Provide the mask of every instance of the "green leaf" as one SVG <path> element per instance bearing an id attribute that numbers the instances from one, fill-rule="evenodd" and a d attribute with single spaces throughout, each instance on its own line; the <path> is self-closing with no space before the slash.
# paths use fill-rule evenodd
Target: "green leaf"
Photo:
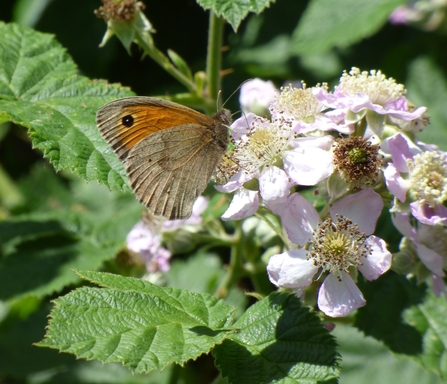
<path id="1" fill-rule="evenodd" d="M 135 372 L 148 372 L 155 369 L 162 370 L 168 363 L 177 363 L 182 365 L 187 361 L 207 352 L 215 345 L 227 337 L 232 320 L 232 309 L 221 300 L 209 295 L 193 293 L 176 289 L 158 287 L 146 281 L 109 274 L 83 271 L 78 273 L 81 277 L 107 288 L 80 288 L 63 297 L 56 300 L 45 339 L 38 345 L 54 348 L 88 359 L 96 359 L 103 362 L 121 362 Z"/>
<path id="2" fill-rule="evenodd" d="M 113 258 L 125 244 L 125 238 L 127 234 L 140 217 L 141 207 L 131 194 L 124 196 L 117 191 L 113 193 L 95 183 L 87 184 L 81 180 L 73 181 L 71 189 L 63 188 L 60 181 L 56 182 L 54 172 L 49 169 L 38 168 L 21 186 L 26 197 L 33 202 L 28 206 L 32 213 L 14 217 L 7 221 L 0 222 L 0 244 L 2 255 L 0 259 L 0 276 L 3 286 L 0 292 L 0 300 L 17 300 L 29 294 L 40 298 L 59 291 L 68 285 L 79 283 L 79 279 L 70 269 L 94 269 L 102 267 L 104 262 Z"/>
<path id="3" fill-rule="evenodd" d="M 107 186 L 127 189 L 127 177 L 123 166 L 98 131 L 95 120 L 96 112 L 103 104 L 113 99 L 133 95 L 130 91 L 118 85 L 111 85 L 104 81 L 94 81 L 76 74 L 77 69 L 73 61 L 52 35 L 40 33 L 14 24 L 0 23 L 0 100 L 0 120 L 7 120 L 28 128 L 34 147 L 41 149 L 57 170 L 69 169 L 77 173 L 87 180 L 97 180 Z"/>
<path id="4" fill-rule="evenodd" d="M 327 381 L 338 377 L 340 368 L 338 355 L 335 340 L 324 327 L 317 315 L 302 305 L 300 300 L 295 295 L 284 293 L 274 293 L 250 307 L 234 326 L 240 329 L 237 333 L 231 334 L 227 340 L 213 350 L 216 362 L 224 377 L 228 377 L 229 381 L 234 384 L 284 383 L 289 383 Z"/>
<path id="5" fill-rule="evenodd" d="M 407 3 L 403 0 L 343 0 L 335 2 L 331 0 L 313 0 L 309 5 L 293 35 L 292 52 L 302 55 L 309 54 L 324 53 L 335 47 L 344 48 L 360 41 L 363 39 L 372 35 L 377 31 L 386 23 L 391 12 L 398 6 Z"/>
<path id="6" fill-rule="evenodd" d="M 205 10 L 211 9 L 217 16 L 222 17 L 233 27 L 235 32 L 243 19 L 251 12 L 258 14 L 276 0 L 246 0 L 242 1 L 238 0 L 196 0 Z"/>
<path id="7" fill-rule="evenodd" d="M 182 260 L 173 260 L 170 269 L 166 273 L 167 285 L 174 288 L 178 288 L 187 289 L 194 292 L 214 294 L 218 288 L 219 284 L 225 277 L 226 272 L 218 256 L 211 253 L 200 252 L 184 261 Z M 247 299 L 241 290 L 234 286 L 229 289 L 228 294 L 224 301 L 228 304 L 236 308 L 235 317 L 240 317 L 247 306 Z"/>
<path id="8" fill-rule="evenodd" d="M 445 139 L 447 132 L 447 111 L 445 107 L 445 100 L 447 97 L 447 83 L 443 71 L 433 60 L 428 57 L 419 57 L 412 62 L 409 67 L 408 79 L 406 84 L 408 91 L 407 97 L 418 106 L 424 106 L 428 107 L 426 115 L 430 116 L 430 123 L 418 136 L 422 141 L 430 143 L 436 143 L 442 150 L 447 151 L 447 143 Z"/>
<path id="9" fill-rule="evenodd" d="M 403 277 L 393 273 L 389 273 L 374 282 L 363 283 L 359 281 L 359 286 L 364 294 L 368 305 L 358 310 L 356 321 L 356 326 L 366 334 L 384 342 L 389 349 L 400 356 L 418 362 L 423 368 L 440 376 L 445 380 L 447 379 L 447 323 L 445 313 L 447 313 L 447 303 L 444 297 L 437 298 L 425 285 L 417 286 Z M 380 320 L 376 320 L 379 314 Z"/>

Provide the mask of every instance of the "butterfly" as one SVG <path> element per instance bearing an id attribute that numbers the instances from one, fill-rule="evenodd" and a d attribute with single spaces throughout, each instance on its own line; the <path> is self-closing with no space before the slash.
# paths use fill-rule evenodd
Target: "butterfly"
<path id="1" fill-rule="evenodd" d="M 101 107 L 97 113 L 96 120 L 99 131 L 124 164 L 132 188 L 138 200 L 154 214 L 171 220 L 188 218 L 192 213 L 193 204 L 197 197 L 202 194 L 226 150 L 229 142 L 228 128 L 232 121 L 230 110 L 222 109 L 211 117 L 176 103 L 153 97 L 130 97 L 113 101 Z"/>

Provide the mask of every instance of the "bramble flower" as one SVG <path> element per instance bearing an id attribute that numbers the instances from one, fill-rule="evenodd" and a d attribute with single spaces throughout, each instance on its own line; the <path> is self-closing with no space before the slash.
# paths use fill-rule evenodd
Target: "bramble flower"
<path id="1" fill-rule="evenodd" d="M 258 78 L 253 79 L 243 83 L 240 90 L 239 103 L 243 112 L 246 113 L 254 113 L 258 115 L 265 115 L 268 111 L 269 105 L 273 102 L 278 91 L 272 81 L 265 81 Z"/>
<path id="2" fill-rule="evenodd" d="M 160 270 L 165 271 L 169 270 L 169 261 L 171 257 L 171 253 L 161 245 L 162 239 L 161 233 L 152 231 L 148 224 L 143 221 L 139 221 L 132 229 L 127 236 L 127 248 L 132 252 L 139 254 L 146 265 L 146 268 L 149 273 L 154 273 Z"/>
<path id="3" fill-rule="evenodd" d="M 409 205 L 413 216 L 422 223 L 430 225 L 435 225 L 438 223 L 447 223 L 447 207 L 444 205 L 447 200 L 447 154 L 438 150 L 430 150 L 424 151 L 413 143 L 403 135 L 397 134 L 387 140 L 388 148 L 394 162 L 388 164 L 387 168 L 384 174 L 388 188 L 401 202 L 405 202 L 409 198 L 411 202 Z"/>
<path id="4" fill-rule="evenodd" d="M 327 85 L 325 84 L 310 88 L 306 88 L 306 84 L 302 81 L 302 88 L 297 88 L 290 85 L 282 87 L 280 93 L 270 107 L 271 114 L 273 119 L 282 117 L 291 122 L 291 130 L 296 133 L 303 134 L 317 130 L 322 131 L 327 131 L 334 130 L 346 134 L 351 133 L 353 129 L 351 126 L 347 126 L 342 123 L 344 116 L 344 111 L 326 111 L 329 107 L 315 97 L 314 92 L 318 92 L 320 88 L 327 92 Z"/>
<path id="5" fill-rule="evenodd" d="M 445 287 L 442 279 L 445 275 L 443 269 L 443 267 L 447 260 L 447 235 L 445 226 L 429 226 L 421 224 L 414 226 L 411 223 L 409 214 L 405 212 L 394 212 L 392 216 L 392 220 L 395 227 L 405 236 L 401 242 L 400 249 L 400 254 L 396 255 L 396 264 L 401 268 L 403 261 L 409 271 L 407 273 L 417 274 L 419 282 L 423 281 L 428 277 L 434 278 L 433 290 L 438 297 L 441 292 L 445 291 Z M 428 276 L 421 275 L 419 265 L 414 261 L 417 257 L 429 272 Z M 412 246 L 409 246 L 408 241 L 410 241 Z"/>
<path id="6" fill-rule="evenodd" d="M 346 112 L 345 124 L 351 124 L 356 123 L 365 117 L 369 128 L 381 138 L 384 126 L 384 115 L 404 120 L 413 120 L 418 118 L 427 110 L 424 106 L 411 111 L 407 109 L 407 104 L 405 96 L 406 90 L 402 84 L 397 84 L 395 80 L 391 78 L 387 78 L 379 71 L 372 70 L 368 73 L 357 68 L 353 67 L 349 73 L 345 71 L 340 79 L 340 83 L 335 89 L 334 93 L 330 93 L 323 88 L 315 89 L 314 93 L 317 99 L 326 104 L 328 107 L 336 109 L 344 109 Z"/>
<path id="7" fill-rule="evenodd" d="M 345 316 L 365 304 L 364 298 L 351 276 L 358 268 L 367 280 L 374 280 L 389 269 L 391 262 L 391 255 L 387 250 L 385 242 L 372 234 L 383 206 L 382 198 L 370 188 L 348 196 L 334 204 L 330 211 L 330 216 L 322 221 L 312 204 L 297 193 L 291 195 L 281 217 L 283 225 L 291 241 L 306 248 L 295 249 L 273 256 L 269 261 L 267 268 L 270 280 L 279 287 L 299 290 L 308 286 L 317 274 L 328 273 L 318 293 L 318 307 L 327 315 L 333 317 Z"/>
<path id="8" fill-rule="evenodd" d="M 224 184 L 216 188 L 223 192 L 236 192 L 227 212 L 221 217 L 225 220 L 234 220 L 250 216 L 256 212 L 259 204 L 258 188 L 263 201 L 268 208 L 274 207 L 274 213 L 279 213 L 282 209 L 281 202 L 284 202 L 289 193 L 289 189 L 293 184 L 306 185 L 314 185 L 329 176 L 333 172 L 332 156 L 330 150 L 333 138 L 329 136 L 310 138 L 298 138 L 291 131 L 291 126 L 288 120 L 281 117 L 272 122 L 256 116 L 249 116 L 252 125 L 241 128 L 244 117 L 237 120 L 233 125 L 236 132 L 233 152 L 229 155 L 233 160 L 232 164 L 237 164 L 241 168 Z M 252 188 L 246 185 L 255 182 Z"/>
<path id="9" fill-rule="evenodd" d="M 190 218 L 182 220 L 164 220 L 147 212 L 148 218 L 145 217 L 134 226 L 127 236 L 127 248 L 132 252 L 139 254 L 146 265 L 146 268 L 149 273 L 155 273 L 158 271 L 167 271 L 170 267 L 169 261 L 172 255 L 170 251 L 162 246 L 162 238 L 163 232 L 173 231 L 181 227 L 189 225 L 197 225 L 201 223 L 202 219 L 200 216 L 207 207 L 208 201 L 205 197 L 199 195 L 193 206 L 193 211 Z"/>

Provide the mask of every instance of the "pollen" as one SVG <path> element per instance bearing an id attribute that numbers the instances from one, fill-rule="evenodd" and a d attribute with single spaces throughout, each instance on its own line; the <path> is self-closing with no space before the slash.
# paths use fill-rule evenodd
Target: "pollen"
<path id="1" fill-rule="evenodd" d="M 415 155 L 413 159 L 408 161 L 408 165 L 410 170 L 410 180 L 412 187 L 412 191 L 420 201 L 427 204 L 432 208 L 447 201 L 447 157 L 445 153 L 440 153 L 436 151 L 428 151 L 421 154 Z"/>
<path id="2" fill-rule="evenodd" d="M 290 85 L 281 88 L 281 93 L 276 102 L 272 108 L 277 113 L 292 117 L 297 120 L 299 120 L 309 124 L 315 122 L 315 118 L 324 108 L 323 104 L 313 95 L 311 88 L 306 88 L 306 84 L 302 81 L 302 88 L 297 88 Z M 327 88 L 327 85 L 323 84 L 323 87 Z"/>
<path id="3" fill-rule="evenodd" d="M 333 152 L 334 156 L 333 158 L 334 164 L 336 170 L 346 182 L 355 184 L 357 189 L 362 185 L 372 185 L 378 180 L 383 162 L 379 152 L 379 145 L 374 145 L 362 137 L 354 136 L 353 137 L 344 139 L 337 139 Z"/>
<path id="4" fill-rule="evenodd" d="M 282 166 L 282 155 L 289 145 L 289 138 L 291 134 L 291 122 L 283 118 L 277 118 L 274 122 L 270 122 L 262 118 L 258 118 L 253 121 L 248 133 L 239 140 L 233 142 L 234 146 L 233 151 L 227 153 L 225 162 L 231 165 L 232 170 L 224 169 L 224 173 L 232 172 L 234 173 L 242 170 L 248 173 L 254 173 L 266 166 Z"/>
<path id="5" fill-rule="evenodd" d="M 371 253 L 371 248 L 366 242 L 365 234 L 360 232 L 357 224 L 355 224 L 347 218 L 337 214 L 335 222 L 331 217 L 319 222 L 318 226 L 313 233 L 313 239 L 311 242 L 311 249 L 306 259 L 314 261 L 314 265 L 322 269 L 322 272 L 328 272 L 334 274 L 337 278 L 341 279 L 341 272 L 348 272 L 348 268 L 353 267 L 357 268 L 362 265 L 362 258 L 368 257 Z"/>
<path id="6" fill-rule="evenodd" d="M 372 103 L 384 106 L 388 103 L 397 100 L 404 95 L 406 91 L 403 85 L 398 83 L 392 78 L 388 78 L 380 71 L 372 70 L 368 73 L 367 71 L 362 71 L 358 68 L 353 67 L 349 73 L 349 75 L 345 70 L 341 78 L 339 86 L 342 92 L 351 96 L 355 96 L 360 93 L 367 95 Z"/>

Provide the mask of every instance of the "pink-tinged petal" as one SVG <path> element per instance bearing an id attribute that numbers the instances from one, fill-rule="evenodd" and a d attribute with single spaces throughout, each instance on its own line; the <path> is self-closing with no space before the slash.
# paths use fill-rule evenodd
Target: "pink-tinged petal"
<path id="1" fill-rule="evenodd" d="M 447 292 L 445 284 L 443 278 L 436 275 L 433 275 L 432 278 L 432 289 L 434 293 L 437 297 L 440 297 L 442 293 L 443 295 L 447 297 Z"/>
<path id="2" fill-rule="evenodd" d="M 330 213 L 333 220 L 336 220 L 335 214 L 338 214 L 348 218 L 354 223 L 358 224 L 360 231 L 368 235 L 372 234 L 374 232 L 377 220 L 381 213 L 384 204 L 380 195 L 375 192 L 370 188 L 367 188 L 357 193 L 350 195 L 335 203 L 331 208 Z"/>
<path id="3" fill-rule="evenodd" d="M 328 316 L 335 317 L 341 317 L 346 316 L 356 309 L 365 305 L 366 302 L 361 292 L 352 279 L 349 274 L 345 272 L 341 272 L 342 276 L 342 280 L 340 281 L 334 276 L 332 274 L 328 275 L 320 288 L 318 296 L 318 306 L 320 310 Z"/>
<path id="4" fill-rule="evenodd" d="M 411 11 L 408 7 L 404 6 L 397 6 L 399 7 L 395 8 L 389 17 L 389 20 L 391 24 L 395 24 L 396 25 L 401 24 L 405 24 L 410 23 L 411 19 Z"/>
<path id="5" fill-rule="evenodd" d="M 225 193 L 229 193 L 233 192 L 242 187 L 243 184 L 248 181 L 256 177 L 257 175 L 253 173 L 248 173 L 242 170 L 233 175 L 227 183 L 223 185 L 216 185 L 215 188 L 219 191 Z"/>
<path id="6" fill-rule="evenodd" d="M 281 216 L 282 224 L 286 231 L 290 240 L 294 243 L 303 246 L 312 238 L 313 228 L 316 228 L 319 220 L 319 216 L 312 204 L 298 193 L 295 193 L 289 197 L 286 207 Z"/>
<path id="7" fill-rule="evenodd" d="M 235 192 L 231 203 L 226 212 L 221 216 L 222 220 L 226 221 L 231 220 L 239 220 L 250 216 L 256 213 L 259 203 L 258 192 L 245 189 L 246 188 L 242 188 Z"/>
<path id="8" fill-rule="evenodd" d="M 399 99 L 392 101 L 386 104 L 387 107 L 394 110 L 404 111 L 408 111 L 408 104 L 407 100 L 405 96 L 401 96 Z"/>
<path id="9" fill-rule="evenodd" d="M 403 111 L 388 109 L 386 113 L 392 117 L 407 121 L 415 120 L 416 119 L 420 117 L 427 109 L 426 107 L 420 107 L 415 110 L 411 112 L 407 111 Z"/>
<path id="10" fill-rule="evenodd" d="M 311 260 L 306 260 L 307 251 L 300 249 L 296 249 L 280 254 L 275 255 L 270 258 L 267 268 L 268 275 L 271 282 L 277 286 L 283 288 L 300 289 L 305 288 L 312 283 L 313 277 L 318 270 L 318 269 Z"/>
<path id="11" fill-rule="evenodd" d="M 362 265 L 358 268 L 366 278 L 371 281 L 376 279 L 390 268 L 391 264 L 392 257 L 391 253 L 387 250 L 385 241 L 377 237 L 372 235 L 367 240 L 368 245 L 371 247 L 372 253 L 365 258 L 362 259 Z"/>
<path id="12" fill-rule="evenodd" d="M 244 135 L 250 132 L 250 127 L 252 126 L 252 122 L 257 118 L 259 118 L 258 116 L 253 113 L 247 113 L 234 121 L 231 126 L 232 135 L 235 140 L 239 139 Z"/>
<path id="13" fill-rule="evenodd" d="M 275 214 L 281 214 L 287 203 L 289 194 L 289 181 L 285 172 L 281 169 L 275 166 L 265 167 L 259 178 L 259 187 L 261 196 L 267 208 Z"/>
<path id="14" fill-rule="evenodd" d="M 286 151 L 283 156 L 284 168 L 289 177 L 296 183 L 299 185 L 306 185 L 308 186 L 315 185 L 328 177 L 333 173 L 332 153 L 318 148 L 298 148 L 292 151 Z"/>
<path id="15" fill-rule="evenodd" d="M 167 220 L 163 222 L 162 227 L 163 230 L 175 230 L 185 225 L 197 225 L 201 223 L 202 219 L 201 215 L 207 207 L 209 202 L 208 198 L 203 196 L 199 196 L 194 203 L 193 207 L 192 214 L 189 218 L 185 219 L 171 220 Z"/>
<path id="16" fill-rule="evenodd" d="M 436 275 L 442 277 L 444 276 L 443 265 L 443 259 L 439 254 L 423 245 L 419 243 L 415 243 L 418 256 L 422 262 L 427 268 Z"/>
<path id="17" fill-rule="evenodd" d="M 414 242 L 418 242 L 418 237 L 417 233 L 415 229 L 411 224 L 410 221 L 410 217 L 408 213 L 402 212 L 395 212 L 391 217 L 394 226 L 397 228 L 400 233 Z"/>
<path id="18" fill-rule="evenodd" d="M 405 202 L 406 198 L 406 194 L 410 186 L 410 182 L 402 178 L 399 172 L 393 163 L 389 163 L 387 167 L 384 172 L 385 181 L 389 191 L 395 196 L 402 202 Z"/>
<path id="19" fill-rule="evenodd" d="M 432 209 L 426 204 L 417 201 L 410 204 L 411 212 L 415 218 L 419 221 L 424 224 L 431 225 L 435 225 L 439 223 L 447 224 L 447 208 L 441 205 L 437 206 Z"/>
<path id="20" fill-rule="evenodd" d="M 289 141 L 291 146 L 294 148 L 312 148 L 329 149 L 335 139 L 330 135 L 326 135 L 321 137 L 303 137 L 293 138 L 293 135 Z"/>
<path id="21" fill-rule="evenodd" d="M 394 165 L 400 171 L 398 172 L 408 173 L 409 171 L 407 164 L 407 160 L 413 159 L 414 155 L 421 152 L 409 139 L 404 136 L 400 134 L 395 135 L 387 140 L 389 152 L 392 156 Z M 386 146 L 382 149 L 386 151 Z"/>
<path id="22" fill-rule="evenodd" d="M 279 93 L 272 81 L 266 81 L 256 78 L 249 81 L 244 82 L 241 87 L 240 91 L 239 102 L 241 106 L 242 110 L 246 112 L 263 108 L 267 110 L 268 106 L 275 100 L 275 98 Z"/>

